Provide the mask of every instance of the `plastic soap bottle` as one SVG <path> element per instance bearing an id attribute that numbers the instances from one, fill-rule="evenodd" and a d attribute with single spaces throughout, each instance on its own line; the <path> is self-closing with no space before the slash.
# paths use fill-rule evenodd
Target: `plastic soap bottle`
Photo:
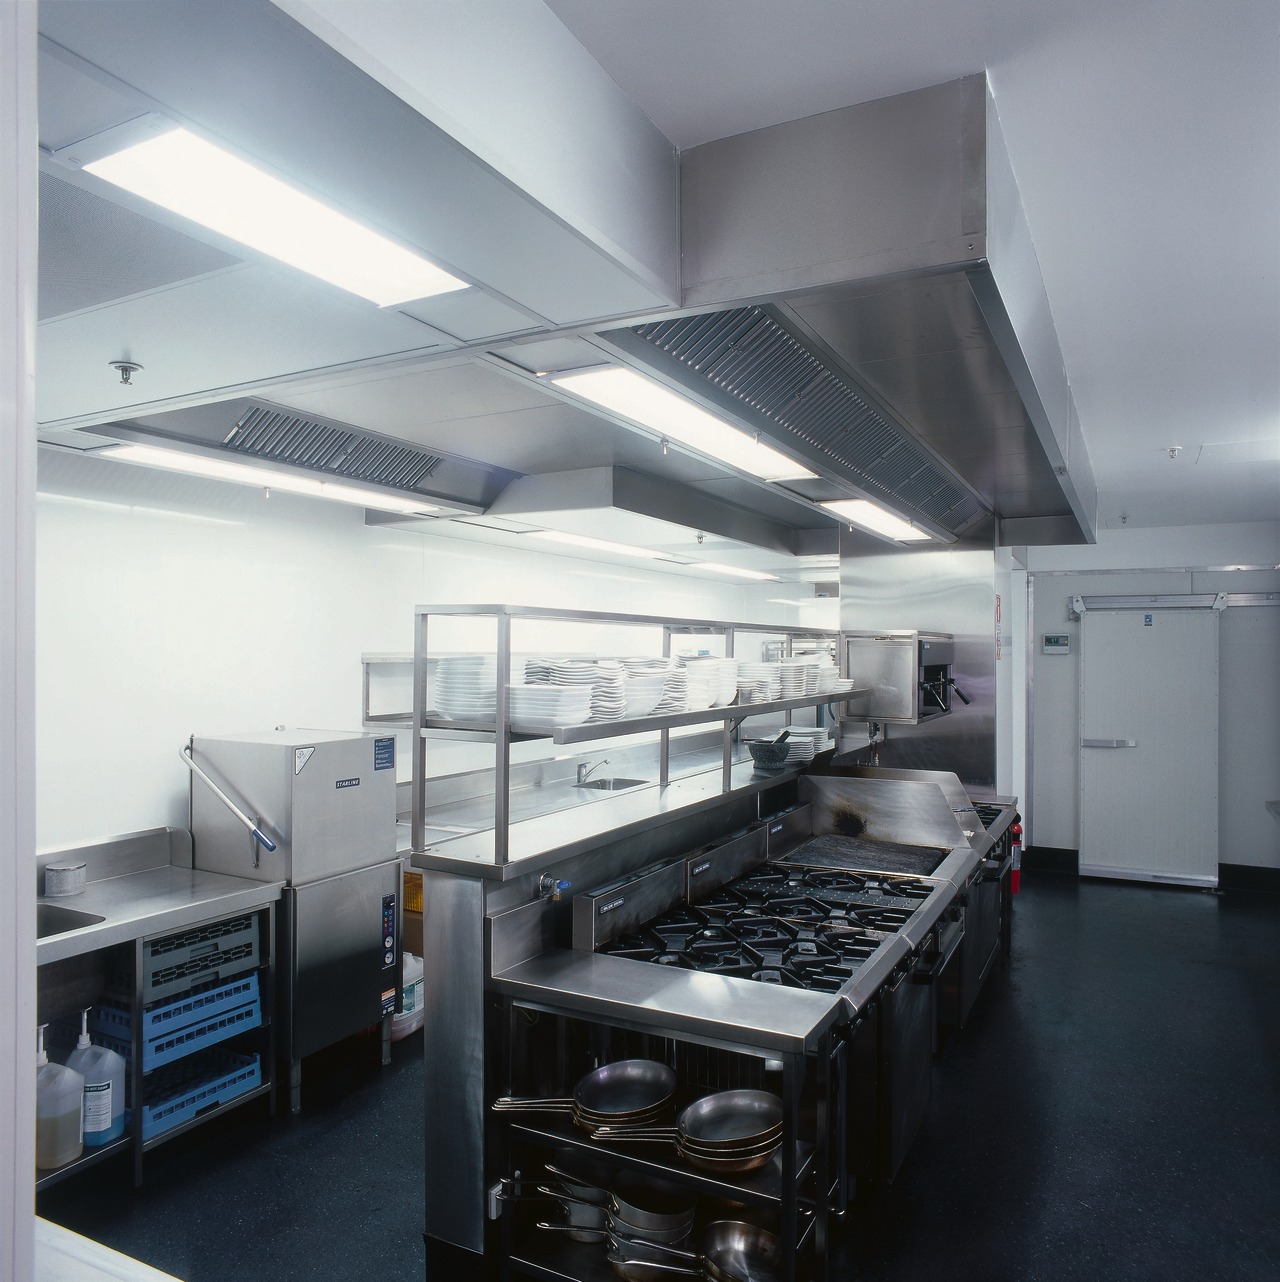
<path id="1" fill-rule="evenodd" d="M 84 1080 L 81 1074 L 65 1066 L 49 1062 L 44 1045 L 44 1031 L 47 1025 L 40 1025 L 38 1033 L 37 1074 L 36 1164 L 39 1169 L 50 1170 L 62 1166 L 80 1156 L 82 1152 L 82 1119 Z"/>
<path id="2" fill-rule="evenodd" d="M 86 1147 L 100 1146 L 122 1136 L 124 1129 L 125 1083 L 125 1062 L 122 1056 L 107 1047 L 93 1045 L 88 1034 L 87 1021 L 90 1008 L 82 1010 L 81 1032 L 75 1048 L 67 1060 L 67 1067 L 83 1076 L 83 1142 Z"/>

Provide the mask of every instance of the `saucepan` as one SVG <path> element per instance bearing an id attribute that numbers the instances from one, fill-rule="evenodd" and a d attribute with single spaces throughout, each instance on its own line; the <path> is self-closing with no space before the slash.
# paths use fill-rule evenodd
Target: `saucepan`
<path id="1" fill-rule="evenodd" d="M 613 1269 L 630 1282 L 656 1282 L 660 1274 L 671 1273 L 710 1278 L 713 1282 L 782 1282 L 781 1250 L 778 1238 L 768 1231 L 742 1221 L 718 1221 L 709 1225 L 703 1235 L 701 1252 L 691 1253 L 652 1244 L 627 1252 L 624 1241 L 611 1237 L 607 1258 Z"/>
<path id="2" fill-rule="evenodd" d="M 584 1201 L 598 1204 L 597 1197 L 608 1206 L 610 1227 L 622 1237 L 636 1237 L 675 1244 L 687 1237 L 693 1223 L 695 1206 L 689 1195 L 643 1177 L 623 1175 L 614 1180 L 610 1189 L 596 1188 L 550 1163 L 544 1167 L 566 1189 L 579 1192 Z"/>

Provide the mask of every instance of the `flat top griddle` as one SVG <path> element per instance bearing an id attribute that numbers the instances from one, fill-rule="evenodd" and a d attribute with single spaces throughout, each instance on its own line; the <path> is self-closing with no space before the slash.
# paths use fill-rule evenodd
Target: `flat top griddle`
<path id="1" fill-rule="evenodd" d="M 788 853 L 780 862 L 787 864 L 803 864 L 832 868 L 878 870 L 928 877 L 950 854 L 950 850 L 906 845 L 886 841 L 871 840 L 834 834 L 814 836 Z"/>

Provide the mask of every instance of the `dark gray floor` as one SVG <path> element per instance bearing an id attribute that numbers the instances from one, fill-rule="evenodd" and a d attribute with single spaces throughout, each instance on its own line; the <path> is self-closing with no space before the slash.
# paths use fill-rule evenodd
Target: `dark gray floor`
<path id="1" fill-rule="evenodd" d="M 949 1042 L 935 1070 L 933 1104 L 893 1189 L 862 1197 L 838 1231 L 834 1279 L 1054 1282 L 1073 1279 L 1277 1280 L 1280 1273 L 1280 898 L 1226 896 L 1044 876 L 1026 881 L 1016 901 L 1013 962 L 996 973 L 966 1029 Z M 191 1282 L 269 1279 L 422 1279 L 422 1049 L 417 1039 L 396 1045 L 391 1068 L 380 1072 L 373 1047 L 357 1043 L 308 1063 L 303 1116 L 269 1122 L 253 1107 L 201 1142 L 161 1149 L 148 1161 L 146 1186 L 135 1195 L 124 1167 L 90 1170 L 41 1196 L 40 1213 Z"/>

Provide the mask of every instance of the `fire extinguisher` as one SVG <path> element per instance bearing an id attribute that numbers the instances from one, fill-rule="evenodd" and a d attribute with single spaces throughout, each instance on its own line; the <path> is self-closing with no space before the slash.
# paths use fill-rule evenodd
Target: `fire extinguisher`
<path id="1" fill-rule="evenodd" d="M 1012 863 L 1010 883 L 1011 894 L 1018 894 L 1020 886 L 1020 874 L 1022 851 L 1022 834 L 1021 815 L 1015 812 L 1014 821 L 1010 827 Z"/>

